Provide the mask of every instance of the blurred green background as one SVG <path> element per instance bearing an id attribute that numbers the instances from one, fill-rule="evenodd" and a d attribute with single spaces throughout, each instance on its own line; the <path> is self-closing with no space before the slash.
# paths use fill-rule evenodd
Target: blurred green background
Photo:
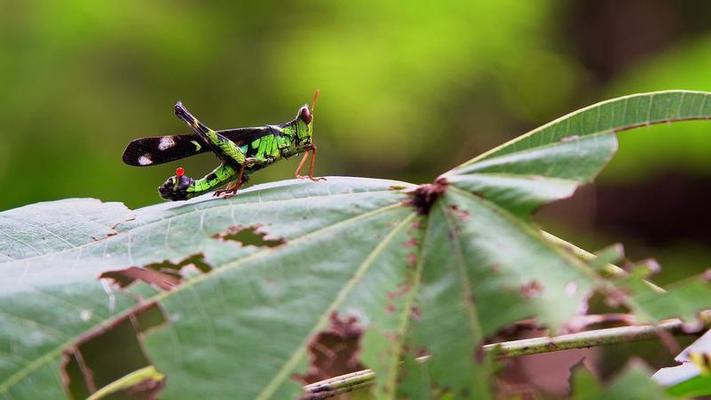
<path id="1" fill-rule="evenodd" d="M 356 1 L 340 2 L 321 0 L 237 2 L 168 1 L 0 0 L 0 210 L 40 201 L 72 197 L 95 197 L 107 201 L 121 201 L 133 208 L 159 202 L 156 187 L 181 164 L 190 176 L 201 176 L 217 164 L 210 154 L 152 168 L 131 168 L 120 161 L 125 144 L 135 137 L 188 132 L 185 126 L 172 115 L 172 104 L 181 99 L 206 124 L 219 129 L 287 121 L 320 88 L 315 138 L 320 150 L 316 174 L 365 176 L 429 182 L 440 173 L 500 143 L 577 108 L 615 96 L 642 91 L 670 89 L 711 90 L 711 8 L 706 0 L 642 0 Z M 574 198 L 545 208 L 537 220 L 553 232 L 575 240 L 592 250 L 619 240 L 627 246 L 629 258 L 657 257 L 665 268 L 660 280 L 674 280 L 711 266 L 711 122 L 692 122 L 635 130 L 621 135 L 621 150 L 595 186 L 580 191 Z M 252 183 L 290 178 L 298 160 L 289 160 L 254 176 Z"/>
<path id="2" fill-rule="evenodd" d="M 178 164 L 141 169 L 124 166 L 119 158 L 127 141 L 140 136 L 186 132 L 185 126 L 172 115 L 172 105 L 180 99 L 213 128 L 224 128 L 275 123 L 291 119 L 300 105 L 308 101 L 316 87 L 323 93 L 318 107 L 316 139 L 321 148 L 318 173 L 397 178 L 421 183 L 493 146 L 581 106 L 616 95 L 645 90 L 687 88 L 711 90 L 711 37 L 705 29 L 711 12 L 705 3 L 654 1 L 516 1 L 349 1 L 262 1 L 258 2 L 138 1 L 109 2 L 40 0 L 20 1 L 0 0 L 0 88 L 0 122 L 3 144 L 0 148 L 0 209 L 72 196 L 89 196 L 124 202 L 132 208 L 158 202 L 156 187 Z M 609 181 L 639 180 L 664 171 L 709 175 L 710 124 L 690 123 L 624 134 L 622 151 L 604 177 Z M 290 177 L 295 160 L 257 174 L 256 182 Z M 199 176 L 216 164 L 209 155 L 184 162 L 189 174 Z"/>

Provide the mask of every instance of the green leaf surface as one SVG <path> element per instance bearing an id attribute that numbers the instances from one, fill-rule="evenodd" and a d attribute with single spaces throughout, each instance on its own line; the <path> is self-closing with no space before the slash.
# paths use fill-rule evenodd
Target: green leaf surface
<path id="1" fill-rule="evenodd" d="M 296 398 L 301 392 L 302 379 L 329 373 L 316 354 L 325 335 L 350 338 L 354 356 L 345 361 L 354 369 L 367 366 L 377 373 L 376 396 L 386 398 L 419 392 L 421 397 L 491 398 L 493 362 L 480 351 L 487 337 L 519 319 L 533 317 L 555 330 L 584 309 L 591 291 L 622 293 L 618 301 L 645 320 L 654 321 L 674 309 L 668 302 L 683 301 L 683 317 L 691 317 L 709 288 L 700 282 L 693 290 L 680 290 L 659 301 L 657 293 L 625 292 L 640 280 L 607 280 L 598 270 L 546 238 L 529 220 L 532 211 L 545 203 L 570 196 L 578 186 L 592 181 L 618 148 L 614 131 L 644 124 L 710 116 L 705 103 L 706 93 L 668 92 L 619 98 L 575 113 L 441 175 L 433 184 L 416 186 L 408 183 L 372 179 L 331 177 L 325 182 L 282 181 L 248 188 L 229 200 L 205 196 L 183 203 L 166 203 L 131 211 L 119 204 L 84 199 L 42 203 L 0 213 L 0 308 L 0 399 L 82 398 L 150 364 L 168 378 L 160 395 L 169 399 L 220 398 Z M 425 353 L 432 355 L 424 366 L 413 359 Z"/>

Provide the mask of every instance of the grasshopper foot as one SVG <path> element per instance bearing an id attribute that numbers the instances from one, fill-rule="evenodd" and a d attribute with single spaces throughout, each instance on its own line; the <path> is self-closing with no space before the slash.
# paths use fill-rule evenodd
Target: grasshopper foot
<path id="1" fill-rule="evenodd" d="M 308 179 L 314 182 L 322 181 L 326 181 L 327 179 L 324 177 L 316 177 L 309 175 L 305 176 L 301 175 L 296 175 L 295 177 L 298 179 Z"/>
<path id="2" fill-rule="evenodd" d="M 223 189 L 215 191 L 213 194 L 214 197 L 219 197 L 225 199 L 231 198 L 231 197 L 235 196 L 237 192 L 237 188 L 233 189 Z"/>
<path id="3" fill-rule="evenodd" d="M 235 182 L 232 182 L 228 184 L 228 186 L 224 189 L 216 190 L 213 194 L 214 197 L 220 197 L 225 199 L 233 197 L 237 192 L 240 186 L 241 185 Z"/>

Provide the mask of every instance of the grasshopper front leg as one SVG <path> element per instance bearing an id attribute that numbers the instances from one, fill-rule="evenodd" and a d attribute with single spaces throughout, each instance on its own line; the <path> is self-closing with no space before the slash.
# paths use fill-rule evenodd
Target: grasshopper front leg
<path id="1" fill-rule="evenodd" d="M 295 172 L 295 177 L 298 179 L 309 179 L 315 181 L 326 180 L 326 177 L 314 177 L 314 171 L 317 151 L 317 147 L 315 145 L 311 145 L 306 151 Z M 302 169 L 310 153 L 312 155 L 309 168 L 309 172 L 307 176 L 300 175 Z"/>

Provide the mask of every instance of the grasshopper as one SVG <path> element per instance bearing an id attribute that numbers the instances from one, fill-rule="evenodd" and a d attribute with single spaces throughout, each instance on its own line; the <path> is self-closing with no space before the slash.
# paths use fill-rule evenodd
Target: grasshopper
<path id="1" fill-rule="evenodd" d="M 319 93 L 317 89 L 310 104 L 302 106 L 294 119 L 288 122 L 275 125 L 214 131 L 195 118 L 179 101 L 175 106 L 174 110 L 177 117 L 182 120 L 193 130 L 194 134 L 148 137 L 136 139 L 129 143 L 123 154 L 123 160 L 126 164 L 134 166 L 149 166 L 176 160 L 209 151 L 213 152 L 221 162 L 219 166 L 202 178 L 196 179 L 186 176 L 183 168 L 178 167 L 175 175 L 168 178 L 158 189 L 161 198 L 172 200 L 185 200 L 228 184 L 226 188 L 214 192 L 214 196 L 231 197 L 246 182 L 251 174 L 270 165 L 279 160 L 303 153 L 304 154 L 295 172 L 295 178 L 306 178 L 316 182 L 325 178 L 313 176 L 317 150 L 313 142 L 313 113 Z M 311 156 L 308 176 L 302 176 L 300 174 L 310 154 Z"/>

